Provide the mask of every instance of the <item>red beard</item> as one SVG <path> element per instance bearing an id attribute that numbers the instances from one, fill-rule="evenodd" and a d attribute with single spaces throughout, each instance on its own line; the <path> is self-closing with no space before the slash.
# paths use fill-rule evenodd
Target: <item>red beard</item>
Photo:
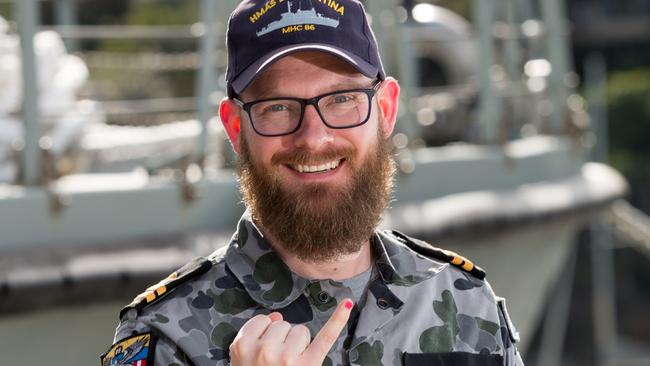
<path id="1" fill-rule="evenodd" d="M 285 250 L 306 262 L 330 261 L 340 256 L 355 253 L 369 240 L 389 202 L 392 190 L 395 164 L 391 154 L 389 142 L 380 138 L 381 134 L 379 130 L 376 146 L 364 161 L 359 163 L 354 160 L 354 151 L 349 149 L 329 150 L 315 155 L 303 150 L 279 153 L 273 156 L 271 161 L 273 165 L 291 164 L 305 164 L 316 161 L 323 162 L 344 158 L 347 166 L 353 173 L 350 181 L 343 187 L 322 183 L 309 183 L 290 189 L 282 185 L 277 175 L 257 165 L 252 159 L 246 140 L 241 138 L 241 151 L 237 166 L 243 200 L 251 212 L 253 220 L 265 231 L 269 233 Z"/>

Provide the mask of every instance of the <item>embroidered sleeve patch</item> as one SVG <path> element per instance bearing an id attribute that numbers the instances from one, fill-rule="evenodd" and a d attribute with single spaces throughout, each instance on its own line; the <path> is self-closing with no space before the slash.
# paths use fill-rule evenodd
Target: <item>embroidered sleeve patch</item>
<path id="1" fill-rule="evenodd" d="M 102 366 L 154 366 L 154 357 L 155 337 L 152 332 L 134 335 L 124 339 L 112 345 L 110 349 L 100 357 Z"/>

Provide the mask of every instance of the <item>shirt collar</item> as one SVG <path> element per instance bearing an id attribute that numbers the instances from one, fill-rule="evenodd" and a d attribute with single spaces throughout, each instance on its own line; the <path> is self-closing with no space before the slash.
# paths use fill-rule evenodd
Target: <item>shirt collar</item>
<path id="1" fill-rule="evenodd" d="M 226 264 L 244 287 L 253 300 L 265 307 L 274 310 L 284 308 L 302 294 L 311 281 L 293 273 L 274 250 L 264 236 L 251 219 L 250 213 L 246 211 L 240 220 L 225 256 Z M 374 232 L 371 243 L 376 260 L 376 267 L 381 279 L 386 285 L 399 286 L 411 286 L 429 278 L 440 272 L 446 265 L 423 257 L 415 253 L 388 232 Z"/>
<path id="2" fill-rule="evenodd" d="M 372 242 L 374 251 L 376 255 L 376 266 L 381 277 L 384 283 L 388 285 L 403 286 L 410 287 L 434 276 L 449 265 L 425 257 L 414 252 L 388 231 L 379 231 L 374 234 Z"/>

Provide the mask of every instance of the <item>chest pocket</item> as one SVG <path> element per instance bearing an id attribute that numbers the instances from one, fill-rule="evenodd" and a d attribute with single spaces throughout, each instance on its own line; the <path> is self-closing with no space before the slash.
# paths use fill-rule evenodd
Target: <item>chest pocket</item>
<path id="1" fill-rule="evenodd" d="M 419 366 L 503 366 L 503 356 L 491 354 L 490 355 L 466 353 L 462 352 L 436 353 L 409 353 L 405 352 L 402 357 L 403 365 L 408 366 L 418 365 Z"/>

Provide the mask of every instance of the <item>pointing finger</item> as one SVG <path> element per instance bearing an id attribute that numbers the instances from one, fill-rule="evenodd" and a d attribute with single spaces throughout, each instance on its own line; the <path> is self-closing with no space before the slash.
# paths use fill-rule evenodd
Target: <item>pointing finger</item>
<path id="1" fill-rule="evenodd" d="M 312 360 L 324 360 L 329 351 L 346 325 L 350 315 L 353 303 L 350 299 L 344 299 L 339 305 L 325 325 L 321 329 L 303 355 Z"/>

